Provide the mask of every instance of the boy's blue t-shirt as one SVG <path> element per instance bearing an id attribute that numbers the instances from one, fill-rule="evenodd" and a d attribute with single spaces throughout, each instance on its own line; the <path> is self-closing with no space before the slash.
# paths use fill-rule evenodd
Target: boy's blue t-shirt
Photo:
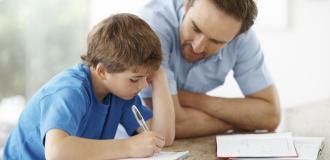
<path id="1" fill-rule="evenodd" d="M 45 159 L 44 147 L 45 137 L 47 132 L 52 129 L 59 129 L 64 131 L 70 135 L 80 137 L 92 139 L 113 139 L 119 123 L 123 125 L 129 135 L 133 134 L 139 126 L 131 110 L 132 104 L 136 105 L 145 119 L 147 120 L 152 117 L 152 112 L 147 108 L 142 105 L 140 98 L 137 96 L 130 100 L 124 100 L 110 93 L 106 98 L 103 103 L 99 102 L 96 97 L 91 83 L 90 72 L 88 67 L 82 63 L 72 68 L 66 70 L 60 73 L 43 86 L 30 100 L 22 113 L 16 126 L 8 138 L 4 148 L 4 159 L 34 159 Z"/>

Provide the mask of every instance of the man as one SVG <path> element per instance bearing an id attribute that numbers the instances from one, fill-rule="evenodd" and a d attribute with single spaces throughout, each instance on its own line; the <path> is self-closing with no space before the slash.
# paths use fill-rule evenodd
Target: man
<path id="1" fill-rule="evenodd" d="M 170 88 L 174 104 L 176 117 L 176 138 L 181 138 L 223 133 L 229 130 L 254 130 L 259 129 L 274 130 L 278 126 L 280 119 L 280 106 L 276 89 L 264 63 L 264 56 L 255 32 L 251 27 L 257 14 L 257 8 L 254 0 L 161 0 L 153 0 L 148 3 L 141 9 L 140 16 L 145 19 L 160 37 L 165 60 L 162 65 L 167 69 L 167 74 Z M 243 98 L 226 98 L 209 96 L 204 93 L 223 84 L 226 76 L 232 69 L 234 73 L 234 77 L 245 97 Z M 150 106 L 152 103 L 150 87 L 141 94 L 144 99 L 146 104 Z"/>

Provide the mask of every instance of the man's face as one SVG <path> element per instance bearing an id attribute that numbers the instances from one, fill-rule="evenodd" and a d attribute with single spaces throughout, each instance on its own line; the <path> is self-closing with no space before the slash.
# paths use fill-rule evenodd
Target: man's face
<path id="1" fill-rule="evenodd" d="M 136 70 L 134 69 L 130 69 L 120 73 L 106 73 L 106 78 L 104 81 L 104 83 L 107 89 L 114 94 L 119 97 L 126 100 L 132 99 L 134 97 L 144 88 L 148 85 L 147 78 L 150 75 L 141 67 Z"/>
<path id="2" fill-rule="evenodd" d="M 192 6 L 186 6 L 186 13 L 182 24 L 180 28 L 180 35 L 181 51 L 185 59 L 190 62 L 195 62 L 205 58 L 207 58 L 215 54 L 236 36 L 240 29 L 241 25 L 241 21 L 237 20 L 234 18 L 228 15 L 215 6 L 211 0 L 196 0 Z"/>

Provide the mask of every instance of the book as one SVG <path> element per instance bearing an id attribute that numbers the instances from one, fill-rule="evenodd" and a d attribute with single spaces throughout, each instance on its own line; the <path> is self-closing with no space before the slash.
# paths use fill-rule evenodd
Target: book
<path id="1" fill-rule="evenodd" d="M 150 157 L 142 158 L 132 158 L 122 159 L 125 160 L 183 160 L 187 158 L 190 154 L 189 155 L 189 151 L 174 152 L 162 151 L 161 152 Z"/>
<path id="2" fill-rule="evenodd" d="M 293 141 L 292 134 L 290 133 L 268 133 L 264 134 L 246 134 L 224 135 L 220 135 L 216 137 L 217 147 L 217 157 L 222 158 L 261 158 L 284 157 L 288 158 L 292 157 L 298 157 L 298 154 L 295 148 Z"/>
<path id="3" fill-rule="evenodd" d="M 321 153 L 324 146 L 325 137 L 293 137 L 294 144 L 298 153 L 298 157 L 292 158 L 279 158 L 281 157 L 275 158 L 261 158 L 264 160 L 308 160 L 317 160 L 318 157 Z M 238 160 L 260 160 L 260 158 L 235 158 Z"/>

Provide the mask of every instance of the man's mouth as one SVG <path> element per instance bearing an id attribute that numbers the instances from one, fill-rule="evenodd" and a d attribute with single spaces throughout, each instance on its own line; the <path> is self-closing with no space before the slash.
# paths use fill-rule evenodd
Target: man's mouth
<path id="1" fill-rule="evenodd" d="M 189 51 L 191 56 L 192 55 L 194 57 L 204 57 L 205 53 L 206 52 L 198 52 L 200 53 L 194 52 L 191 48 Z"/>
<path id="2" fill-rule="evenodd" d="M 198 56 L 203 56 L 204 54 L 204 52 L 196 53 L 198 52 L 191 51 L 191 54 Z"/>

